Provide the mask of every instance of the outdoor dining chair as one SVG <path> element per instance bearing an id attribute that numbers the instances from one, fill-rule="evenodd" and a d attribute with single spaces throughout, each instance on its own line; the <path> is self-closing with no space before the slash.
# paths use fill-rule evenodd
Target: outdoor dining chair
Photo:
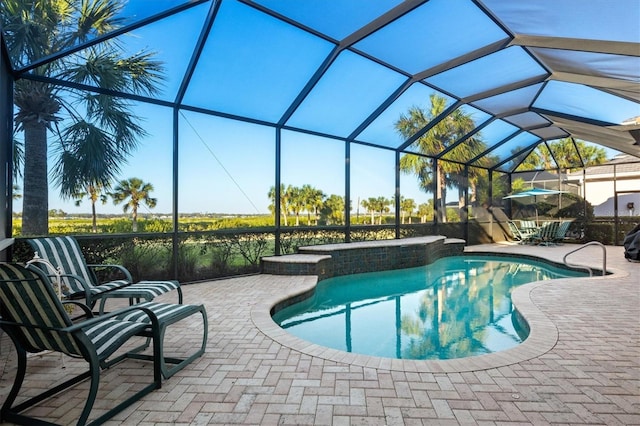
<path id="1" fill-rule="evenodd" d="M 507 224 L 512 235 L 515 240 L 520 244 L 524 244 L 530 242 L 537 232 L 535 228 L 527 228 L 523 229 L 519 228 L 515 222 L 511 221 L 507 221 Z"/>
<path id="2" fill-rule="evenodd" d="M 11 339 L 17 351 L 17 369 L 13 385 L 0 410 L 0 420 L 21 424 L 46 424 L 41 420 L 23 413 L 48 398 L 60 393 L 85 380 L 90 378 L 90 387 L 77 424 L 86 425 L 99 389 L 101 370 L 109 365 L 107 360 L 133 337 L 148 330 L 153 343 L 153 382 L 140 387 L 115 406 L 94 420 L 89 424 L 101 424 L 152 391 L 161 387 L 161 340 L 159 323 L 155 314 L 145 307 L 133 306 L 113 313 L 90 318 L 83 321 L 73 322 L 56 294 L 47 276 L 39 270 L 29 270 L 17 264 L 0 264 L 0 325 Z M 26 400 L 14 406 L 27 372 L 27 353 L 38 353 L 44 351 L 58 352 L 72 357 L 84 359 L 89 365 L 88 370 L 52 387 L 45 385 L 46 390 L 36 395 L 22 395 Z M 115 316 L 136 311 L 147 317 L 148 322 L 121 320 Z M 67 301 L 84 310 L 86 315 L 91 317 L 91 310 L 77 301 Z"/>
<path id="3" fill-rule="evenodd" d="M 27 241 L 38 257 L 33 259 L 30 263 L 50 274 L 57 271 L 47 271 L 45 266 L 36 261 L 40 258 L 57 270 L 66 290 L 65 296 L 69 299 L 84 299 L 86 305 L 93 308 L 98 300 L 100 301 L 99 312 L 104 312 L 105 302 L 110 298 L 126 298 L 133 302 L 143 300 L 149 301 L 162 294 L 175 290 L 178 294 L 178 303 L 182 303 L 182 290 L 179 282 L 174 280 L 158 281 L 145 280 L 134 283 L 130 272 L 122 265 L 105 264 L 103 265 L 87 264 L 86 260 L 76 239 L 68 236 L 52 237 L 28 239 Z M 117 271 L 122 278 L 101 283 L 97 280 L 96 269 L 108 269 Z"/>

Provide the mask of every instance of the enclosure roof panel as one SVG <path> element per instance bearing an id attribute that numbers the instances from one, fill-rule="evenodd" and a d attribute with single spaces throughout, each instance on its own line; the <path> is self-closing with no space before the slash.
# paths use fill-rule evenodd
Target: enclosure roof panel
<path id="1" fill-rule="evenodd" d="M 485 168 L 474 150 L 486 148 L 485 160 L 498 170 L 511 170 L 538 144 L 561 138 L 574 138 L 640 158 L 640 2 L 636 0 L 560 0 L 511 1 L 497 0 L 329 0 L 324 2 L 291 0 L 133 0 L 116 2 L 120 8 L 114 25 L 76 39 L 61 39 L 61 33 L 40 33 L 50 44 L 36 52 L 29 48 L 30 20 L 10 5 L 20 2 L 1 2 L 2 38 L 15 78 L 35 79 L 79 90 L 95 90 L 175 107 L 384 148 L 467 162 Z M 99 81 L 73 81 L 60 70 L 107 44 L 119 47 L 127 55 L 151 51 L 162 64 L 164 80 L 157 93 L 145 95 L 129 93 L 126 89 L 106 90 Z M 431 137 L 457 110 L 471 114 L 472 128 L 450 140 L 445 148 L 420 148 L 420 138 Z M 413 109 L 423 111 L 425 120 L 419 128 L 400 130 L 401 119 Z M 433 110 L 433 95 L 444 100 L 439 111 Z M 74 34 L 71 26 L 65 34 Z"/>
<path id="2" fill-rule="evenodd" d="M 508 35 L 472 3 L 464 0 L 431 0 L 387 25 L 355 44 L 353 47 L 414 75 L 449 62 L 501 41 L 508 41 Z M 456 13 L 451 13 L 452 8 Z"/>

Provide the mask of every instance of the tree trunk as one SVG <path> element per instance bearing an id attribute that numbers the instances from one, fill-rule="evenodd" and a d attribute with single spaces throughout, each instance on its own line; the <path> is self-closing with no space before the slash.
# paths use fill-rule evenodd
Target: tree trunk
<path id="1" fill-rule="evenodd" d="M 24 177 L 23 200 L 22 235 L 27 236 L 48 235 L 48 187 L 47 164 L 47 129 L 44 123 L 34 121 L 24 122 Z"/>
<path id="2" fill-rule="evenodd" d="M 285 227 L 288 226 L 287 217 L 287 211 L 283 202 L 281 205 L 281 212 L 283 219 L 284 225 Z"/>
<path id="3" fill-rule="evenodd" d="M 445 202 L 446 194 L 446 183 L 445 181 L 446 177 L 441 168 L 438 168 L 438 181 L 436 184 L 437 191 L 436 195 L 435 210 L 435 214 L 437 218 L 437 223 L 446 223 L 446 200 Z"/>
<path id="4" fill-rule="evenodd" d="M 96 213 L 95 200 L 91 199 L 92 219 L 92 229 L 93 233 L 97 233 L 97 217 Z"/>
<path id="5" fill-rule="evenodd" d="M 137 210 L 135 209 L 133 209 L 132 216 L 132 230 L 134 233 L 138 231 L 137 222 Z"/>

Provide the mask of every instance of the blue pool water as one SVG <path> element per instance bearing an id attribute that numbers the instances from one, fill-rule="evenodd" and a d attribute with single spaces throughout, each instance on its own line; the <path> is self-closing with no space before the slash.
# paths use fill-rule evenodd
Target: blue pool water
<path id="1" fill-rule="evenodd" d="M 515 315 L 510 296 L 513 288 L 526 283 L 557 278 L 584 276 L 584 273 L 558 268 L 542 262 L 495 256 L 455 256 L 441 259 L 425 267 L 342 276 L 321 281 L 312 297 L 288 307 L 274 314 L 273 320 L 296 337 L 324 346 L 353 353 L 402 359 L 453 359 L 505 350 L 521 343 L 529 333 Z"/>

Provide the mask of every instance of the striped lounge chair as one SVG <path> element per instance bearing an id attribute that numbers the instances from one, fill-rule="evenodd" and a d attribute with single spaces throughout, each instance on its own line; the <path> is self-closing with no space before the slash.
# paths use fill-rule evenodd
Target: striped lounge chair
<path id="1" fill-rule="evenodd" d="M 69 236 L 28 239 L 27 241 L 37 256 L 29 263 L 49 273 L 55 272 L 47 269 L 43 264 L 49 264 L 60 273 L 62 282 L 67 290 L 65 296 L 69 299 L 84 299 L 86 305 L 93 308 L 98 300 L 100 301 L 99 312 L 104 312 L 105 301 L 110 298 L 126 298 L 133 302 L 143 300 L 149 301 L 162 294 L 175 290 L 178 294 L 178 303 L 182 304 L 182 290 L 178 281 L 173 280 L 161 281 L 141 281 L 133 283 L 132 277 L 128 270 L 120 265 L 93 265 L 87 263 L 76 239 Z M 95 272 L 97 268 L 117 270 L 123 278 L 102 283 L 98 282 Z M 46 262 L 39 262 L 40 258 Z"/>
<path id="2" fill-rule="evenodd" d="M 543 223 L 539 230 L 538 234 L 534 238 L 535 242 L 539 245 L 554 245 L 558 234 L 559 222 L 555 221 L 548 221 Z"/>
<path id="3" fill-rule="evenodd" d="M 0 325 L 12 340 L 17 352 L 17 370 L 12 387 L 0 409 L 0 420 L 20 424 L 44 424 L 41 420 L 25 415 L 24 411 L 86 379 L 90 379 L 90 387 L 77 424 L 86 424 L 95 401 L 99 386 L 101 370 L 106 367 L 107 359 L 134 336 L 149 330 L 153 343 L 153 380 L 148 384 L 143 384 L 132 394 L 92 422 L 99 425 L 152 391 L 161 387 L 161 339 L 158 319 L 149 309 L 136 306 L 125 308 L 125 312 L 139 312 L 147 318 L 148 322 L 118 319 L 115 315 L 123 315 L 123 311 L 95 317 L 79 322 L 72 322 L 45 274 L 37 270 L 29 270 L 17 264 L 0 264 Z M 52 351 L 83 359 L 90 365 L 88 370 L 44 391 L 37 395 L 22 395 L 20 404 L 14 405 L 20 392 L 27 370 L 27 353 L 37 353 L 43 351 Z M 86 313 L 91 314 L 89 308 L 85 306 Z M 74 304 L 81 305 L 77 302 L 67 301 Z"/>
<path id="4" fill-rule="evenodd" d="M 573 221 L 569 220 L 567 221 L 562 221 L 558 227 L 557 233 L 554 239 L 554 242 L 559 245 L 563 243 L 563 242 L 566 237 L 566 235 L 572 222 Z"/>

